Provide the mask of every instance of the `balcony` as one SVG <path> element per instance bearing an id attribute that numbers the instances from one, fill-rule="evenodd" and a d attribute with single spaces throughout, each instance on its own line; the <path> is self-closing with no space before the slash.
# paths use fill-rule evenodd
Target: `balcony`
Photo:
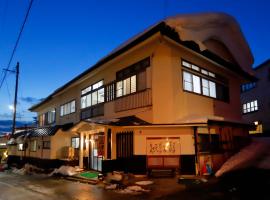
<path id="1" fill-rule="evenodd" d="M 145 90 L 131 94 L 130 95 L 121 97 L 115 100 L 115 112 L 118 112 L 132 109 L 144 107 L 153 105 L 152 104 L 152 96 L 151 89 L 147 89 Z"/>
<path id="2" fill-rule="evenodd" d="M 92 118 L 93 117 L 100 116 L 104 115 L 104 103 L 100 104 L 86 108 L 81 111 L 81 117 L 82 121 L 84 119 Z"/>

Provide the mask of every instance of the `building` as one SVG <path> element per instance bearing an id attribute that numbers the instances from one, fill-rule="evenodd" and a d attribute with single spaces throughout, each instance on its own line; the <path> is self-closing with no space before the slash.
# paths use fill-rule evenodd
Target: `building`
<path id="1" fill-rule="evenodd" d="M 65 130 L 59 127 L 55 134 L 60 136 L 54 143 L 50 141 L 50 159 L 62 160 L 66 157 L 62 153 L 57 154 L 52 152 L 60 152 L 69 147 L 74 148 L 74 155 L 77 151 L 79 166 L 93 169 L 104 172 L 115 170 L 121 170 L 136 173 L 144 173 L 148 170 L 159 168 L 166 168 L 179 169 L 181 173 L 198 174 L 206 173 L 204 169 L 216 170 L 229 156 L 243 145 L 248 135 L 248 125 L 242 121 L 240 94 L 239 88 L 242 83 L 253 81 L 252 69 L 253 57 L 237 22 L 230 16 L 220 13 L 206 13 L 208 14 L 181 15 L 169 18 L 156 24 L 129 40 L 84 72 L 59 88 L 37 105 L 32 106 L 30 110 L 38 113 L 39 125 L 36 132 L 45 127 L 64 126 L 68 124 L 73 124 L 71 128 Z M 28 146 L 36 153 L 49 138 L 37 140 L 33 138 Z M 42 158 L 35 153 L 29 155 L 38 160 Z M 14 159 L 19 156 L 14 153 L 10 157 Z"/>
<path id="2" fill-rule="evenodd" d="M 258 79 L 258 81 L 249 82 L 241 86 L 241 100 L 243 109 L 242 111 L 243 115 L 243 119 L 244 119 L 250 123 L 254 123 L 257 127 L 256 130 L 250 131 L 250 133 L 263 133 L 269 136 L 270 132 L 270 90 L 266 88 L 270 87 L 270 61 L 269 59 L 258 66 L 254 69 L 255 75 Z"/>
<path id="3" fill-rule="evenodd" d="M 0 164 L 2 163 L 2 159 L 4 160 L 6 158 L 7 152 L 7 146 L 6 144 L 8 140 L 9 135 L 7 134 L 3 135 L 0 135 Z"/>

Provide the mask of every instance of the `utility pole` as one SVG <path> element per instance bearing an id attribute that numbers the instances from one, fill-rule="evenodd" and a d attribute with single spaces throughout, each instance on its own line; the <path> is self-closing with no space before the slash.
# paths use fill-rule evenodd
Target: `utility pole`
<path id="1" fill-rule="evenodd" d="M 15 132 L 16 120 L 16 115 L 17 99 L 18 86 L 19 70 L 19 62 L 17 62 L 16 69 L 16 78 L 15 93 L 14 99 L 13 112 L 13 119 L 12 132 L 12 136 Z"/>

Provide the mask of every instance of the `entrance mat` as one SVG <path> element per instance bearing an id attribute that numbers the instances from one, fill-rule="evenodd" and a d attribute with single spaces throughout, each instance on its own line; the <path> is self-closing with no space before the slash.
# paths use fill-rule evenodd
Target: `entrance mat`
<path id="1" fill-rule="evenodd" d="M 97 179 L 98 177 L 99 172 L 98 174 L 98 172 L 89 171 L 83 172 L 78 175 L 80 176 L 87 179 Z"/>

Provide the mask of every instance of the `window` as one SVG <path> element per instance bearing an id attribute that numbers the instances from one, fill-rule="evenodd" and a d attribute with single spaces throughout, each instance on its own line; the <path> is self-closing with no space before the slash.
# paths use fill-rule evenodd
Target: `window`
<path id="1" fill-rule="evenodd" d="M 25 144 L 20 143 L 22 144 L 18 144 L 17 147 L 18 151 L 24 151 L 25 150 L 24 145 Z"/>
<path id="2" fill-rule="evenodd" d="M 103 103 L 105 99 L 104 98 L 104 93 L 103 80 L 102 80 L 98 82 L 94 84 L 93 84 L 85 89 L 84 88 L 81 92 L 81 109 L 82 109 L 101 103 Z"/>
<path id="3" fill-rule="evenodd" d="M 229 100 L 229 92 L 228 87 L 222 84 L 218 83 L 215 82 L 210 79 L 212 79 L 216 78 L 216 74 L 213 73 L 204 69 L 196 68 L 198 67 L 189 63 L 189 66 L 187 63 L 189 62 L 185 61 L 182 61 L 182 65 L 185 67 L 192 69 L 187 71 L 183 70 L 183 89 L 186 91 L 192 92 L 217 99 L 228 102 Z M 196 76 L 195 74 L 193 74 L 192 70 L 199 71 L 200 69 L 200 72 L 196 72 Z"/>
<path id="4" fill-rule="evenodd" d="M 242 84 L 241 87 L 241 92 L 243 92 L 248 91 L 256 87 L 256 82 L 252 82 L 250 83 Z"/>
<path id="5" fill-rule="evenodd" d="M 34 152 L 37 151 L 37 140 L 32 140 L 30 143 L 30 151 Z"/>
<path id="6" fill-rule="evenodd" d="M 50 149 L 50 141 L 43 141 L 43 149 Z"/>
<path id="7" fill-rule="evenodd" d="M 80 145 L 80 138 L 78 137 L 74 137 L 72 138 L 71 139 L 71 147 L 74 147 L 72 148 L 78 149 Z"/>
<path id="8" fill-rule="evenodd" d="M 60 107 L 60 116 L 63 116 L 69 114 L 74 113 L 76 108 L 75 101 L 76 100 L 74 100 L 70 102 L 65 104 Z"/>
<path id="9" fill-rule="evenodd" d="M 198 134 L 198 148 L 199 152 L 218 152 L 222 150 L 222 147 L 219 135 L 217 134 Z"/>
<path id="10" fill-rule="evenodd" d="M 120 97 L 123 96 L 136 92 L 136 75 L 134 75 L 132 76 L 127 78 L 123 80 L 117 82 L 116 85 L 116 97 Z"/>
<path id="11" fill-rule="evenodd" d="M 55 109 L 53 109 L 47 112 L 47 124 L 51 124 L 55 122 Z"/>
<path id="12" fill-rule="evenodd" d="M 243 113 L 248 113 L 253 112 L 258 110 L 258 105 L 257 100 L 253 100 L 255 101 L 248 102 L 244 104 L 243 105 Z"/>

